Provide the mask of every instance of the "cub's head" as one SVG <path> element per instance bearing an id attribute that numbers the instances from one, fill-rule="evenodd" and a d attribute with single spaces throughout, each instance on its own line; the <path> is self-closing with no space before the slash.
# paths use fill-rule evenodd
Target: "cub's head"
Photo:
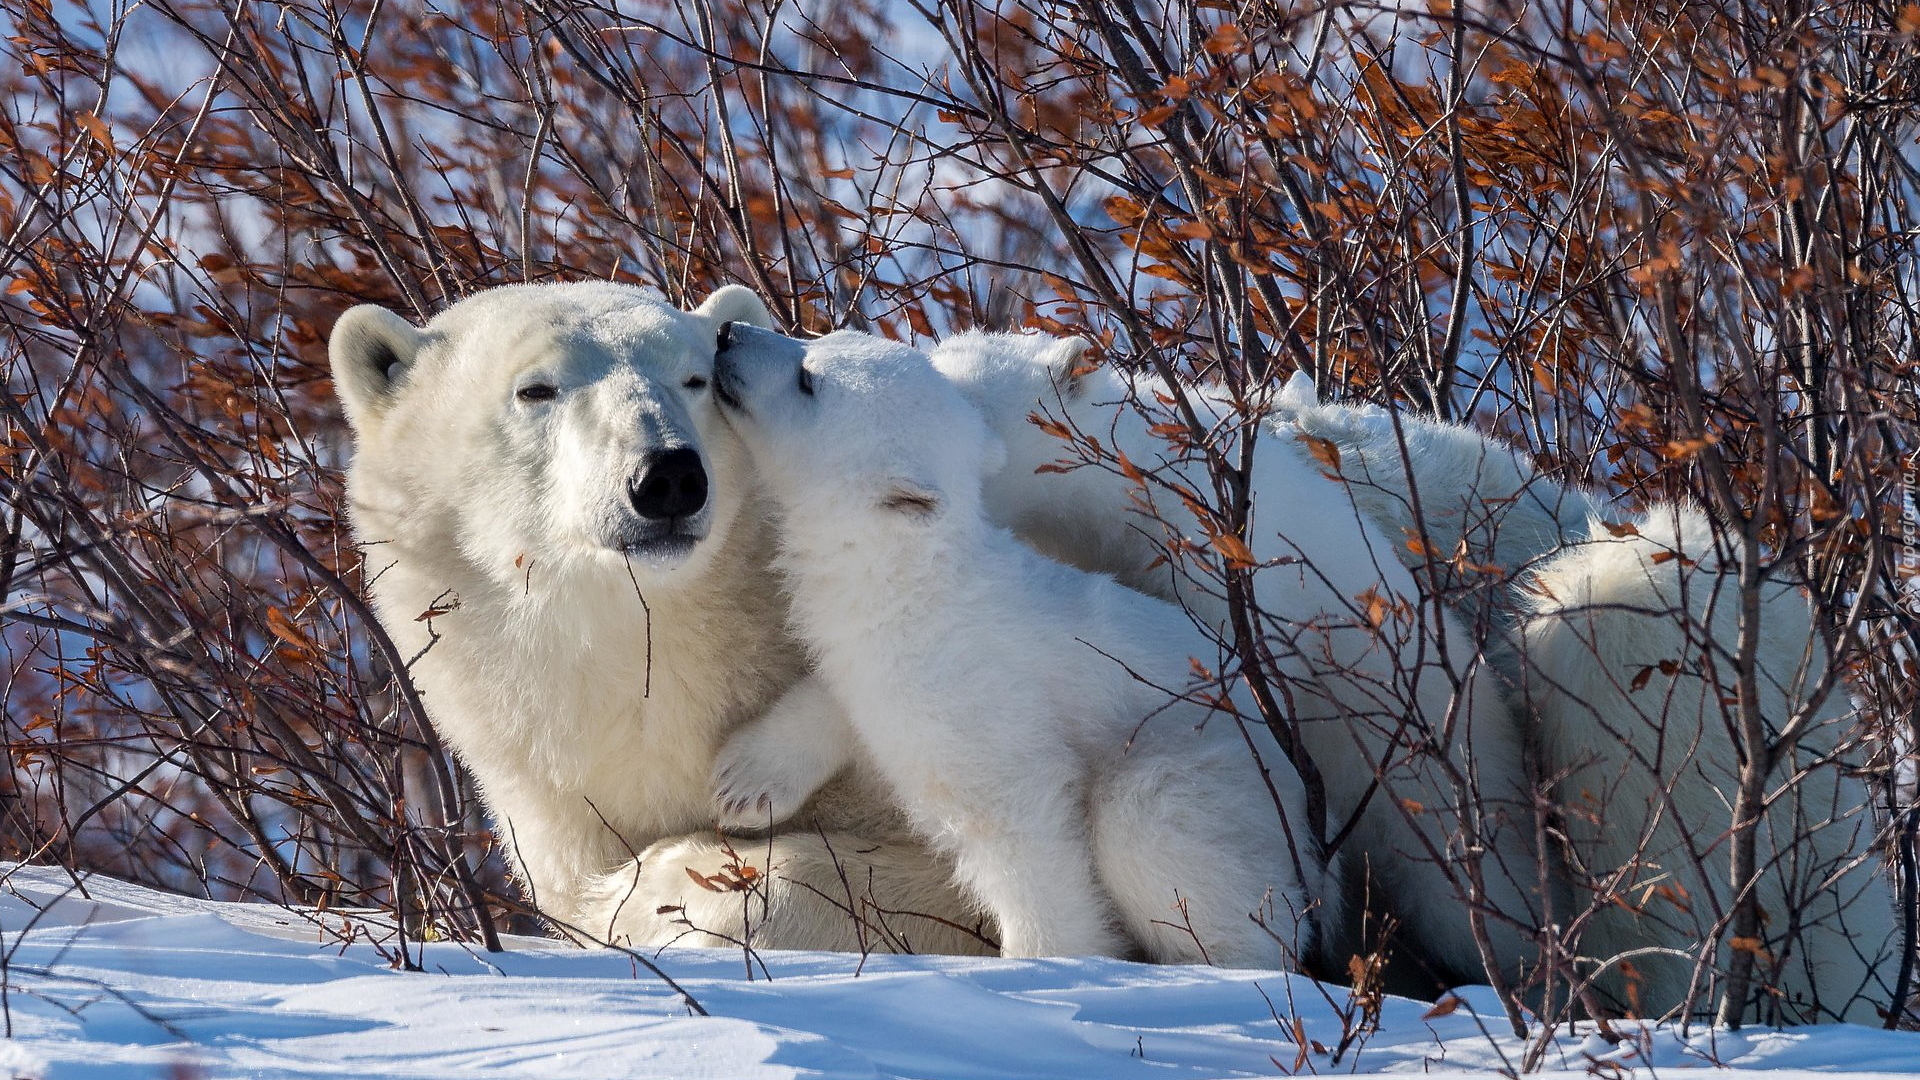
<path id="1" fill-rule="evenodd" d="M 1097 397 L 1113 405 L 1126 390 L 1110 369 L 1099 368 L 1090 358 L 1091 344 L 1081 337 L 1060 338 L 1038 333 L 1005 333 L 970 331 L 947 338 L 929 353 L 932 364 L 979 408 L 989 423 L 1009 444 L 1032 440 L 1057 457 L 1060 448 L 1057 438 L 1043 434 L 1028 418 L 1035 414 L 1063 421 L 1082 404 Z M 1013 459 L 1029 457 L 1010 445 Z"/>
<path id="2" fill-rule="evenodd" d="M 1138 443 L 1130 430 L 1145 423 L 1128 403 L 1135 389 L 1114 367 L 1094 364 L 1089 343 L 1081 337 L 1058 338 L 1042 334 L 969 332 L 950 337 L 930 353 L 931 363 L 975 404 L 1006 447 L 1006 467 L 986 480 L 983 496 L 988 515 L 1057 557 L 1066 552 L 1071 562 L 1087 545 L 1083 525 L 1090 507 L 1121 509 L 1128 505 L 1128 483 L 1103 465 L 1082 465 L 1084 455 L 1057 434 L 1062 427 L 1111 451 L 1114 446 Z"/>
<path id="3" fill-rule="evenodd" d="M 1004 450 L 975 409 L 919 352 L 905 345 L 845 330 L 808 343 L 738 324 L 723 332 L 717 362 L 717 393 L 769 492 L 787 513 L 789 528 L 815 524 L 871 527 L 876 520 L 911 528 L 945 520 L 960 522 L 977 520 L 981 478 L 1004 462 Z"/>
<path id="4" fill-rule="evenodd" d="M 357 532 L 364 543 L 392 543 L 394 555 L 411 570 L 452 579 L 450 560 L 511 587 L 533 591 L 576 576 L 660 582 L 691 572 L 732 523 L 747 484 L 735 438 L 715 410 L 712 387 L 715 334 L 727 322 L 769 323 L 766 307 L 745 288 L 724 287 L 692 312 L 677 310 L 646 290 L 607 283 L 507 286 L 466 298 L 419 328 L 380 306 L 357 306 L 338 319 L 329 342 L 333 375 L 356 441 L 348 482 Z"/>

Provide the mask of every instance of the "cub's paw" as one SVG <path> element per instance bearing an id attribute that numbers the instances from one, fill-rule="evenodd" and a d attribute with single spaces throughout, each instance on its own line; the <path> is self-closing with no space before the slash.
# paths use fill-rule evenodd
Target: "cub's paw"
<path id="1" fill-rule="evenodd" d="M 732 830 L 765 829 L 788 820 L 833 773 L 831 767 L 825 771 L 807 754 L 797 758 L 785 756 L 786 747 L 757 745 L 769 741 L 751 738 L 752 729 L 747 729 L 724 746 L 716 759 L 713 776 L 714 805 L 717 822 L 722 828 Z"/>
<path id="2" fill-rule="evenodd" d="M 720 749 L 713 769 L 713 789 L 717 821 L 723 828 L 742 829 L 768 828 L 793 816 L 812 794 L 850 761 L 855 743 L 845 715 L 822 683 L 809 677 L 796 684 L 761 717 L 736 731 Z"/>

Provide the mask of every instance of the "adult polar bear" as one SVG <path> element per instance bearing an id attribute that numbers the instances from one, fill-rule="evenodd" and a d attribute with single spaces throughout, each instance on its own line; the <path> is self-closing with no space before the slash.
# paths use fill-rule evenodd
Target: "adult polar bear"
<path id="1" fill-rule="evenodd" d="M 478 775 L 531 897 L 553 920 L 594 936 L 663 943 L 693 925 L 775 946 L 849 948 L 864 943 L 842 908 L 866 907 L 853 892 L 873 889 L 872 910 L 928 912 L 935 920 L 893 920 L 918 950 L 981 951 L 982 942 L 950 925 L 972 919 L 941 866 L 928 858 L 857 772 L 834 783 L 781 835 L 754 841 L 746 857 L 782 869 L 746 894 L 688 888 L 688 869 L 710 876 L 738 858 L 712 831 L 707 771 L 718 742 L 796 679 L 802 657 L 780 628 L 782 611 L 766 565 L 771 546 L 737 450 L 703 396 L 717 326 L 732 319 L 766 323 L 765 309 L 745 290 L 722 290 L 693 312 L 678 312 L 642 291 L 607 285 L 512 287 L 471 297 L 420 329 L 376 307 L 342 317 L 332 343 L 336 382 L 359 445 L 348 483 L 357 533 L 370 547 L 376 603 L 402 647 L 421 654 L 413 669 L 442 732 Z M 1300 417 L 1303 428 L 1346 443 L 1348 462 L 1368 462 L 1376 477 L 1356 486 L 1355 502 L 1391 536 L 1407 525 L 1410 487 L 1425 495 L 1424 527 L 1441 551 L 1501 516 L 1502 564 L 1515 568 L 1558 547 L 1584 496 L 1541 486 L 1472 431 L 1439 426 L 1413 456 L 1414 479 L 1393 476 L 1401 448 L 1381 442 L 1379 417 L 1334 409 Z M 1517 613 L 1541 652 L 1576 665 L 1596 633 L 1563 616 L 1580 606 L 1530 610 Z M 1612 665 L 1588 666 L 1601 680 L 1588 688 L 1549 676 L 1528 692 L 1590 716 L 1631 692 Z M 1887 924 L 1884 884 L 1843 865 L 1840 883 L 1862 900 L 1850 926 L 1875 939 Z M 1614 620 L 1615 660 L 1668 660 L 1648 626 Z M 1628 553 L 1648 582 L 1669 581 L 1689 563 L 1640 546 Z M 1540 568 L 1590 581 L 1592 554 L 1569 549 Z M 1830 793 L 1832 807 L 1857 808 L 1858 782 L 1841 779 Z M 1821 851 L 1850 853 L 1841 823 Z M 1549 651 L 1555 633 L 1580 647 Z"/>
<path id="2" fill-rule="evenodd" d="M 728 321 L 770 322 L 764 305 L 746 289 L 725 287 L 688 313 L 632 286 L 584 283 L 495 288 L 457 303 L 419 329 L 382 307 L 359 306 L 341 316 L 329 341 L 334 380 L 356 440 L 346 488 L 379 616 L 405 654 L 436 728 L 477 778 L 523 890 L 548 920 L 580 936 L 660 945 L 701 927 L 694 940 L 752 939 L 777 946 L 853 949 L 863 942 L 849 911 L 929 913 L 930 920 L 891 914 L 883 931 L 922 951 L 985 951 L 964 929 L 978 920 L 872 786 L 856 772 L 834 783 L 787 832 L 733 853 L 712 827 L 710 772 L 715 748 L 731 729 L 760 713 L 802 674 L 803 654 L 784 629 L 785 607 L 769 566 L 772 544 L 738 440 L 717 416 L 709 388 L 717 328 Z M 687 871 L 739 882 L 722 870 L 738 858 L 762 871 L 751 891 L 694 888 Z"/>

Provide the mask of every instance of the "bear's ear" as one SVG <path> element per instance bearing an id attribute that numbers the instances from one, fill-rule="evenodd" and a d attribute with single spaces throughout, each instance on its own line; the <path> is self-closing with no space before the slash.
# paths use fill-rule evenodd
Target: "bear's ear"
<path id="1" fill-rule="evenodd" d="M 739 321 L 765 329 L 773 329 L 773 321 L 768 308 L 758 295 L 742 285 L 730 284 L 719 288 L 693 310 L 693 314 L 705 317 L 716 329 L 729 322 Z"/>
<path id="2" fill-rule="evenodd" d="M 1042 357 L 1055 389 L 1064 398 L 1077 398 L 1082 388 L 1082 377 L 1096 367 L 1090 359 L 1093 347 L 1087 339 L 1078 335 L 1059 339 L 1050 345 Z"/>
<path id="3" fill-rule="evenodd" d="M 335 322 L 329 341 L 329 354 L 335 390 L 343 403 L 349 422 L 357 430 L 365 430 L 378 422 L 392 402 L 395 391 L 419 352 L 422 332 L 394 312 L 376 305 L 359 305 L 347 311 Z"/>

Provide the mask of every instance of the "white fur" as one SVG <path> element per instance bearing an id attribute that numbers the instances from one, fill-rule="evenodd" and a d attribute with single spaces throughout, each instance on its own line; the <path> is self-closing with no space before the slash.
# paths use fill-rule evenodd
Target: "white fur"
<path id="1" fill-rule="evenodd" d="M 341 317 L 330 343 L 335 377 L 357 444 L 347 483 L 380 619 L 406 655 L 437 730 L 476 777 L 525 893 L 551 921 L 585 935 L 659 945 L 686 933 L 675 906 L 712 941 L 751 936 L 744 898 L 695 886 L 686 870 L 712 875 L 744 861 L 774 893 L 853 893 L 811 832 L 825 828 L 876 874 L 879 907 L 898 911 L 932 903 L 927 928 L 978 921 L 870 786 L 854 778 L 823 793 L 791 834 L 741 845 L 737 860 L 714 833 L 710 781 L 715 749 L 731 729 L 760 713 L 803 672 L 804 653 L 789 636 L 752 476 L 732 431 L 719 420 L 710 392 L 685 383 L 710 377 L 716 329 L 727 320 L 768 321 L 763 305 L 744 289 L 724 288 L 693 312 L 678 311 L 644 290 L 602 283 L 500 287 L 461 301 L 420 329 L 379 308 L 359 307 Z M 672 445 L 697 450 L 710 485 L 706 506 L 667 527 L 641 519 L 628 494 L 651 453 Z M 863 938 L 853 919 L 825 904 L 772 910 L 760 944 L 858 947 Z M 554 388 L 551 400 L 523 400 L 518 391 L 536 383 Z"/>
<path id="2" fill-rule="evenodd" d="M 1356 503 L 1386 534 L 1426 539 L 1398 549 L 1409 566 L 1425 567 L 1430 551 L 1449 600 L 1487 621 L 1493 644 L 1521 683 L 1546 777 L 1561 777 L 1556 789 L 1581 906 L 1598 904 L 1580 936 L 1581 952 L 1612 1005 L 1658 1016 L 1686 1000 L 1701 946 L 1730 907 L 1728 837 L 1738 780 L 1732 707 L 1740 636 L 1738 570 L 1716 543 L 1712 522 L 1696 508 L 1662 503 L 1638 514 L 1611 513 L 1599 494 L 1546 478 L 1524 456 L 1471 428 L 1364 407 L 1319 403 L 1310 383 L 1298 378 L 1280 397 L 1278 411 L 1302 429 L 1334 443 Z M 1808 729 L 1797 753 L 1770 778 L 1769 791 L 1780 794 L 1759 826 L 1760 906 L 1768 914 L 1758 978 L 1774 991 L 1750 1016 L 1792 1023 L 1846 1018 L 1871 1023 L 1888 1001 L 1896 944 L 1892 889 L 1870 849 L 1874 831 L 1869 789 L 1852 772 L 1841 749 L 1852 717 L 1841 690 L 1815 700 L 1815 684 L 1831 662 L 1803 591 L 1776 579 L 1763 586 L 1756 624 L 1759 712 L 1775 731 L 1802 713 Z M 1725 972 L 1730 959 L 1723 947 L 1708 972 Z"/>
<path id="3" fill-rule="evenodd" d="M 760 719 L 737 731 L 718 752 L 713 771 L 717 818 L 723 826 L 744 829 L 768 828 L 789 818 L 826 782 L 854 761 L 854 745 L 846 714 L 825 683 L 813 677 L 801 680 Z"/>
<path id="4" fill-rule="evenodd" d="M 1542 563 L 1520 590 L 1523 678 L 1537 718 L 1543 759 L 1557 775 L 1568 837 L 1583 877 L 1603 883 L 1621 900 L 1600 906 L 1583 939 L 1582 953 L 1600 960 L 1628 956 L 1638 979 L 1609 967 L 1599 984 L 1619 1001 L 1658 1015 L 1685 999 L 1702 943 L 1735 901 L 1727 877 L 1739 763 L 1733 733 L 1741 624 L 1738 576 L 1705 515 L 1690 507 L 1662 505 L 1626 520 L 1635 532 L 1615 539 L 1595 520 L 1592 540 L 1571 543 Z M 1755 631 L 1759 715 L 1774 733 L 1797 720 L 1810 726 L 1766 786 L 1775 799 L 1759 825 L 1759 904 L 1765 915 L 1757 980 L 1773 989 L 1750 1017 L 1799 1024 L 1841 1019 L 1874 1024 L 1889 1001 L 1897 947 L 1891 890 L 1870 847 L 1875 828 L 1868 789 L 1835 755 L 1852 720 L 1843 692 L 1811 696 L 1829 661 L 1803 592 L 1787 583 L 1764 583 Z M 1725 972 L 1731 956 L 1723 946 L 1712 967 Z"/>
<path id="5" fill-rule="evenodd" d="M 1469 636 L 1453 615 L 1426 606 L 1395 548 L 1301 444 L 1297 427 L 1273 423 L 1255 444 L 1249 545 L 1260 568 L 1252 575 L 1265 638 L 1286 681 L 1303 741 L 1324 777 L 1333 829 L 1360 813 L 1344 854 L 1347 898 L 1393 912 L 1428 963 L 1447 979 L 1472 980 L 1484 968 L 1467 919 L 1452 770 L 1479 776 L 1485 902 L 1507 916 L 1488 920 L 1497 962 L 1512 976 L 1528 961 L 1540 908 L 1521 732 Z M 934 349 L 932 361 L 978 405 L 1009 448 L 1009 465 L 989 478 L 984 496 L 989 513 L 1046 552 L 1182 604 L 1208 626 L 1224 627 L 1228 612 L 1216 572 L 1200 569 L 1218 558 L 1190 507 L 1155 483 L 1140 487 L 1107 464 L 1051 469 L 1074 454 L 1027 418 L 1038 412 L 1098 442 L 1105 453 L 1211 497 L 1204 465 L 1173 453 L 1149 425 L 1177 420 L 1157 399 L 1165 387 L 1145 378 L 1130 383 L 1112 370 L 1080 371 L 1085 343 L 1032 336 L 964 334 Z M 1241 435 L 1223 403 L 1197 390 L 1192 395 L 1217 444 L 1233 459 Z M 1349 903 L 1350 923 L 1330 940 L 1326 960 L 1339 969 L 1360 945 L 1359 903 Z M 1175 540 L 1191 545 L 1185 558 L 1165 558 Z"/>
<path id="6" fill-rule="evenodd" d="M 1284 822 L 1302 822 L 1300 783 L 1263 729 L 1244 733 L 1232 717 L 1174 699 L 1190 682 L 1190 657 L 1216 663 L 1219 649 L 1177 608 L 1035 554 L 982 516 L 981 474 L 997 464 L 997 443 L 965 400 L 913 349 L 857 334 L 837 333 L 806 346 L 766 332 L 742 333 L 718 358 L 721 385 L 743 403 L 729 413 L 783 517 L 782 566 L 792 594 L 795 624 L 816 655 L 820 677 L 846 707 L 864 756 L 885 776 L 918 832 L 956 860 L 959 881 L 995 916 L 1004 955 L 1118 954 L 1135 942 L 1155 960 L 1272 967 L 1290 961 L 1307 937 L 1303 921 L 1323 871 L 1305 835 L 1291 851 Z M 1270 770 L 1279 808 L 1249 750 L 1249 736 Z M 819 719 L 824 710 L 802 707 L 794 715 Z"/>
<path id="7" fill-rule="evenodd" d="M 1278 398 L 1274 415 L 1309 435 L 1331 441 L 1339 452 L 1338 473 L 1364 514 L 1395 541 L 1418 538 L 1421 543 L 1395 543 L 1395 551 L 1410 568 L 1426 568 L 1435 558 L 1443 564 L 1462 556 L 1495 580 L 1525 571 L 1560 548 L 1569 537 L 1582 536 L 1590 520 L 1601 512 L 1602 500 L 1586 490 L 1562 485 L 1543 475 L 1525 456 L 1469 427 L 1369 406 L 1320 403 L 1312 381 L 1297 374 Z M 1453 586 L 1473 585 L 1474 571 L 1457 569 Z"/>

